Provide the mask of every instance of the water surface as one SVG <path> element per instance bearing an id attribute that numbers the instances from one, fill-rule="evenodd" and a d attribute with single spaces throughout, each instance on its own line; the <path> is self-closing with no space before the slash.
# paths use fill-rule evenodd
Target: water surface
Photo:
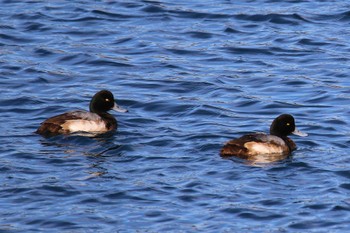
<path id="1" fill-rule="evenodd" d="M 32 232 L 36 231 L 77 232 L 194 232 L 198 231 L 209 232 L 343 232 L 348 229 L 350 216 L 349 98 L 350 6 L 349 1 L 226 1 L 80 1 L 1 1 L 0 16 L 0 109 L 1 113 L 0 162 L 0 228 L 2 232 Z M 272 119 L 283 112 L 295 115 L 297 127 L 310 135 L 306 138 L 293 137 L 299 148 L 287 159 L 269 164 L 253 164 L 237 159 L 222 159 L 218 154 L 221 147 L 228 140 L 249 132 L 262 131 L 267 132 Z M 120 125 L 117 132 L 95 137 L 67 136 L 44 138 L 33 133 L 41 122 L 50 116 L 74 109 L 87 109 L 91 96 L 100 89 L 109 89 L 114 93 L 119 104 L 130 111 L 125 114 L 114 113 Z"/>

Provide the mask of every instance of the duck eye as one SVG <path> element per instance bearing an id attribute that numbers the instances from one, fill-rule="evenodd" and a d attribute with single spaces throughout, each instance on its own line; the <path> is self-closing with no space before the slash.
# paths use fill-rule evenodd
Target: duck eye
<path id="1" fill-rule="evenodd" d="M 106 97 L 105 101 L 108 102 L 111 100 L 107 98 Z"/>
<path id="2" fill-rule="evenodd" d="M 290 123 L 285 124 L 288 126 L 290 126 Z"/>

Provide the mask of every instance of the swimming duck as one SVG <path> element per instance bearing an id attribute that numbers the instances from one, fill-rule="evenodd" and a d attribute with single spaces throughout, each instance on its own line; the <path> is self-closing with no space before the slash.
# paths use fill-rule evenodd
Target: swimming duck
<path id="1" fill-rule="evenodd" d="M 127 110 L 122 108 L 117 105 L 111 92 L 107 90 L 101 90 L 94 95 L 91 100 L 89 107 L 90 111 L 73 111 L 64 113 L 50 118 L 41 123 L 41 126 L 37 129 L 36 133 L 43 135 L 49 135 L 68 134 L 78 132 L 84 132 L 96 134 L 103 133 L 113 130 L 117 128 L 117 120 L 110 114 L 106 112 L 110 110 L 114 110 L 120 112 L 127 112 Z"/>
<path id="2" fill-rule="evenodd" d="M 256 133 L 245 135 L 239 138 L 228 141 L 220 151 L 220 155 L 224 157 L 235 156 L 243 159 L 252 160 L 267 160 L 261 162 L 270 162 L 282 159 L 289 155 L 293 151 L 296 149 L 296 145 L 291 139 L 286 136 L 293 134 L 300 136 L 307 136 L 307 134 L 302 132 L 297 129 L 295 125 L 295 121 L 293 116 L 289 114 L 283 114 L 275 118 L 270 127 L 270 135 L 262 133 Z"/>

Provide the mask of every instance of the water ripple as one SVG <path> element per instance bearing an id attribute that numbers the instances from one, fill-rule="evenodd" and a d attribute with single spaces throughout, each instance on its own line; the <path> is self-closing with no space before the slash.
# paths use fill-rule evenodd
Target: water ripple
<path id="1" fill-rule="evenodd" d="M 256 14 L 252 15 L 240 14 L 235 17 L 240 20 L 244 20 L 256 22 L 263 22 L 265 21 L 270 22 L 276 24 L 282 24 L 299 25 L 299 24 L 308 22 L 310 22 L 301 16 L 301 15 L 295 13 L 293 14 Z"/>
<path id="2" fill-rule="evenodd" d="M 179 1 L 73 1 L 5 1 L 0 7 L 0 86 L 2 97 L 0 101 L 2 120 L 0 124 L 3 133 L 0 137 L 1 207 L 0 231 L 9 232 L 54 231 L 139 232 L 190 232 L 313 231 L 345 232 L 349 223 L 349 157 L 347 153 L 349 142 L 349 98 L 348 37 L 349 5 L 348 1 L 326 2 L 269 0 L 256 2 L 209 1 L 203 2 Z M 219 155 L 220 148 L 227 140 L 252 132 L 268 132 L 273 118 L 282 113 L 290 113 L 295 116 L 298 128 L 308 133 L 308 138 L 291 136 L 299 148 L 286 159 L 267 164 L 258 164 L 236 158 L 222 159 Z M 100 89 L 109 89 L 114 93 L 118 103 L 130 111 L 124 114 L 111 112 L 118 120 L 118 131 L 106 134 L 87 137 L 80 134 L 44 138 L 33 133 L 44 119 L 71 110 L 88 109 L 91 96 Z"/>

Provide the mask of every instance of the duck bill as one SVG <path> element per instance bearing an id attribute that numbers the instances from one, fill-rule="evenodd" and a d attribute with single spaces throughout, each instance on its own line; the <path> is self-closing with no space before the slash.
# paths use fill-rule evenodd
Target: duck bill
<path id="1" fill-rule="evenodd" d="M 128 112 L 128 110 L 121 107 L 115 103 L 114 104 L 114 105 L 112 109 L 115 111 L 124 113 L 127 112 Z"/>
<path id="2" fill-rule="evenodd" d="M 291 133 L 298 136 L 304 137 L 308 136 L 308 134 L 298 130 L 296 127 L 295 130 Z"/>

